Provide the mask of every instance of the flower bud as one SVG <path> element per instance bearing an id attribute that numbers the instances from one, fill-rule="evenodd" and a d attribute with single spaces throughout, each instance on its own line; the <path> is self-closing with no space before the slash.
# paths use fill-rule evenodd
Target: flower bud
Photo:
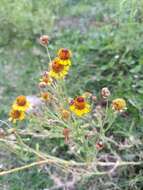
<path id="1" fill-rule="evenodd" d="M 47 77 L 49 77 L 49 72 L 48 71 L 44 71 L 42 76 Z"/>
<path id="2" fill-rule="evenodd" d="M 104 145 L 102 141 L 100 141 L 96 143 L 96 149 L 99 150 L 103 149 L 104 147 Z"/>
<path id="3" fill-rule="evenodd" d="M 37 85 L 41 88 L 45 88 L 46 87 L 46 83 L 45 82 L 41 82 Z"/>
<path id="4" fill-rule="evenodd" d="M 1 128 L 0 129 L 0 138 L 4 138 L 6 134 L 5 135 L 5 131 Z"/>
<path id="5" fill-rule="evenodd" d="M 64 140 L 66 144 L 68 143 L 70 130 L 71 129 L 65 128 L 64 127 L 63 132 Z"/>
<path id="6" fill-rule="evenodd" d="M 58 53 L 58 57 L 63 60 L 66 60 L 71 58 L 72 54 L 70 50 L 66 48 L 63 48 L 59 49 Z"/>
<path id="7" fill-rule="evenodd" d="M 118 98 L 112 101 L 112 109 L 116 111 L 121 112 L 126 109 L 127 109 L 126 105 L 126 101 L 125 100 L 121 98 Z"/>
<path id="8" fill-rule="evenodd" d="M 42 92 L 41 95 L 41 99 L 46 102 L 51 101 L 52 97 L 52 94 L 48 92 Z"/>
<path id="9" fill-rule="evenodd" d="M 49 41 L 49 36 L 45 35 L 42 35 L 39 40 L 39 43 L 44 46 L 48 45 Z"/>
<path id="10" fill-rule="evenodd" d="M 63 109 L 61 112 L 61 115 L 63 119 L 68 120 L 70 116 L 70 112 L 67 110 Z"/>
<path id="11" fill-rule="evenodd" d="M 108 88 L 106 87 L 105 87 L 101 89 L 101 96 L 104 98 L 108 98 L 110 96 L 110 92 Z"/>
<path id="12" fill-rule="evenodd" d="M 93 95 L 92 98 L 93 101 L 96 101 L 97 99 L 97 97 Z"/>

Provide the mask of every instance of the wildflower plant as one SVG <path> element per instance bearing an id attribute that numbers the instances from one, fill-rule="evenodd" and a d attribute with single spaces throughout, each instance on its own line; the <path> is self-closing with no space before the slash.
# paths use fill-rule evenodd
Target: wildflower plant
<path id="1" fill-rule="evenodd" d="M 125 135 L 118 143 L 115 139 L 113 131 L 118 118 L 127 112 L 127 105 L 125 100 L 121 97 L 114 99 L 112 98 L 112 94 L 107 87 L 102 88 L 98 95 L 90 92 L 84 92 L 71 97 L 68 94 L 68 88 L 66 88 L 65 81 L 68 77 L 68 74 L 72 68 L 72 55 L 71 50 L 62 47 L 52 61 L 48 47 L 49 41 L 49 37 L 44 35 L 39 40 L 40 44 L 46 49 L 49 60 L 46 71 L 43 71 L 41 76 L 37 85 L 39 92 L 36 98 L 34 95 L 34 101 L 23 95 L 18 96 L 12 105 L 8 120 L 13 123 L 11 128 L 6 128 L 6 133 L 0 140 L 2 142 L 12 150 L 10 151 L 24 155 L 23 160 L 28 157 L 33 162 L 24 166 L 0 172 L 0 175 L 4 175 L 10 173 L 35 166 L 45 165 L 58 167 L 66 173 L 71 173 L 79 177 L 80 176 L 102 175 L 111 173 L 121 166 L 132 165 L 137 165 L 141 164 L 141 161 L 135 162 L 134 160 L 130 161 L 123 158 L 121 150 L 125 150 L 127 146 L 134 147 L 134 142 L 128 139 L 128 144 L 124 144 L 127 140 Z M 23 120 L 28 121 L 27 126 L 23 127 L 24 124 Z M 12 144 L 11 135 L 15 137 Z M 36 105 L 35 99 L 39 101 Z"/>

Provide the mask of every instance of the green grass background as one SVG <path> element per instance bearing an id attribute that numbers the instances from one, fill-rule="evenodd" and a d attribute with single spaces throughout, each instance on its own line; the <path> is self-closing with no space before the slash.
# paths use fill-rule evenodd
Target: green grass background
<path id="1" fill-rule="evenodd" d="M 15 97 L 21 94 L 28 95 L 37 93 L 37 84 L 39 80 L 39 76 L 42 70 L 47 68 L 48 59 L 44 50 L 38 43 L 37 40 L 41 34 L 48 34 L 51 39 L 49 49 L 53 58 L 60 47 L 66 47 L 71 49 L 73 53 L 73 64 L 68 78 L 66 84 L 69 89 L 69 94 L 72 96 L 79 94 L 85 90 L 93 92 L 96 96 L 102 87 L 108 86 L 114 97 L 121 97 L 125 98 L 128 104 L 129 116 L 129 120 L 133 119 L 135 122 L 135 127 L 139 127 L 136 132 L 140 134 L 143 132 L 142 122 L 143 102 L 143 0 L 53 0 L 0 0 L 0 91 L 0 119 L 7 119 L 10 106 Z M 42 190 L 47 187 L 51 182 L 46 179 L 46 174 L 42 173 L 38 174 L 36 169 L 22 172 L 17 174 L 3 177 L 1 181 L 2 190 L 5 183 L 7 190 Z M 133 188 L 139 190 L 142 188 L 136 184 Z M 124 189 L 129 189 L 125 182 Z M 124 125 L 128 126 L 128 120 Z M 85 189 L 79 186 L 80 190 Z"/>

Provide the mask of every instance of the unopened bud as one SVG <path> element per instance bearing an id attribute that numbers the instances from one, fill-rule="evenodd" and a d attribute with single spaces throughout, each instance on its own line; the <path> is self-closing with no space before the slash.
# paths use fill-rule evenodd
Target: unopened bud
<path id="1" fill-rule="evenodd" d="M 49 36 L 45 35 L 42 35 L 39 40 L 40 44 L 44 46 L 48 45 L 49 41 Z"/>
<path id="2" fill-rule="evenodd" d="M 46 83 L 44 82 L 40 82 L 39 85 L 40 88 L 45 88 L 46 87 Z"/>
<path id="3" fill-rule="evenodd" d="M 65 128 L 63 130 L 64 139 L 66 144 L 68 143 L 70 130 L 71 129 Z"/>
<path id="4" fill-rule="evenodd" d="M 70 116 L 70 112 L 67 110 L 63 109 L 61 112 L 62 118 L 66 120 L 68 120 Z"/>
<path id="5" fill-rule="evenodd" d="M 97 97 L 96 96 L 92 96 L 92 100 L 95 101 L 97 100 Z"/>
<path id="6" fill-rule="evenodd" d="M 100 141 L 96 143 L 96 146 L 97 150 L 100 150 L 104 148 L 104 145 L 102 141 Z"/>
<path id="7" fill-rule="evenodd" d="M 108 88 L 106 87 L 105 87 L 101 89 L 101 96 L 104 98 L 108 98 L 110 96 L 110 92 Z"/>

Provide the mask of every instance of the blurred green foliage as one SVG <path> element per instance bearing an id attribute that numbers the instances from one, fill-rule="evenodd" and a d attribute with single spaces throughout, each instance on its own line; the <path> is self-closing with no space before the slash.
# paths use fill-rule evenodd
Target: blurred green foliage
<path id="1" fill-rule="evenodd" d="M 71 49 L 73 53 L 73 65 L 66 83 L 69 88 L 69 94 L 72 96 L 79 94 L 85 90 L 90 91 L 96 94 L 102 87 L 107 86 L 111 89 L 114 97 L 122 97 L 127 99 L 130 116 L 129 120 L 133 118 L 136 122 L 135 129 L 138 125 L 137 131 L 140 135 L 143 131 L 142 123 L 143 101 L 143 1 L 133 0 L 53 0 L 0 0 L 0 32 L 1 30 L 0 40 L 0 118 L 6 119 L 11 103 L 16 96 L 20 94 L 28 95 L 37 93 L 37 85 L 41 71 L 47 68 L 48 59 L 43 49 L 38 43 L 37 39 L 42 34 L 47 34 L 52 38 L 49 47 L 52 57 L 54 57 L 59 47 L 67 47 Z M 33 190 L 43 189 L 48 186 L 45 177 L 40 177 L 33 169 L 33 173 L 29 173 L 25 172 L 12 176 L 8 181 L 11 185 L 10 190 L 18 190 L 20 185 L 22 190 L 27 190 L 29 186 Z M 26 182 L 28 177 L 33 180 L 33 183 L 27 185 L 27 187 L 20 183 Z M 138 190 L 142 189 L 135 184 L 131 189 Z M 39 186 L 42 180 L 45 185 Z M 124 189 L 130 189 L 124 185 Z M 3 180 L 7 181 L 7 176 Z M 36 184 L 34 181 L 40 181 Z M 123 125 L 128 125 L 128 122 Z M 19 181 L 19 184 L 14 182 Z"/>

